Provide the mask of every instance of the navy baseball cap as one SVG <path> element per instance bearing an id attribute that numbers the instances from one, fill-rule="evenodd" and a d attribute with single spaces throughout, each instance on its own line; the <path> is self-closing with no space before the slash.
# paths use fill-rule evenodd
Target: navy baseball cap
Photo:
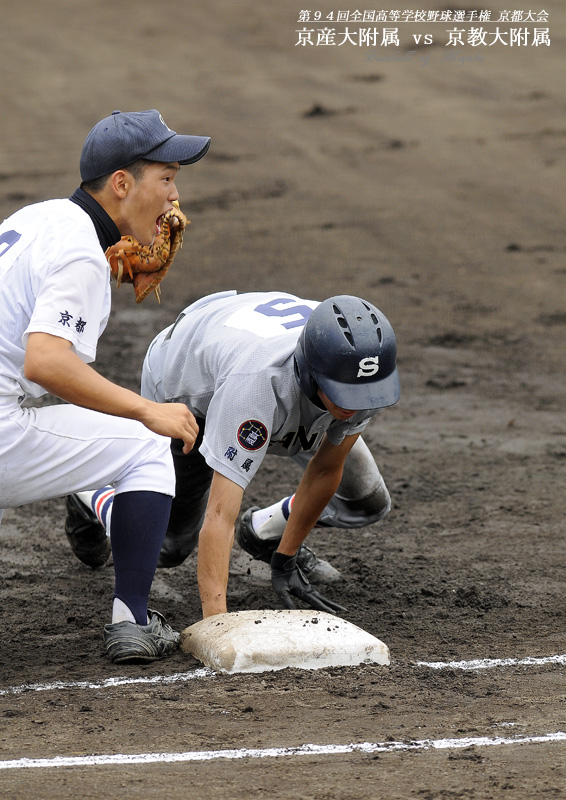
<path id="1" fill-rule="evenodd" d="M 183 165 L 194 163 L 205 155 L 210 145 L 211 138 L 202 136 L 180 135 L 168 127 L 159 111 L 154 109 L 141 112 L 127 112 L 115 111 L 108 117 L 97 123 L 86 137 L 80 160 L 81 179 L 86 183 L 125 167 L 141 158 L 164 163 L 177 162 Z"/>

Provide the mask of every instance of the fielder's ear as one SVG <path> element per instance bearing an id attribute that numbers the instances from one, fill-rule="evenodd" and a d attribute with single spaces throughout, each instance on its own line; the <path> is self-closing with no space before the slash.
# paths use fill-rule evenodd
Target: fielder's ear
<path id="1" fill-rule="evenodd" d="M 115 196 L 121 199 L 126 197 L 134 180 L 133 176 L 125 170 L 120 169 L 110 175 L 108 184 Z"/>

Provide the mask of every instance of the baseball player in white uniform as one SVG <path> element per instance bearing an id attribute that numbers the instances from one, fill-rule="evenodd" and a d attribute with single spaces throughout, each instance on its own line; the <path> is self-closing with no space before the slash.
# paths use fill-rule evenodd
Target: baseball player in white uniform
<path id="1" fill-rule="evenodd" d="M 158 566 L 170 567 L 181 563 L 198 543 L 198 579 L 204 617 L 227 611 L 226 596 L 230 553 L 243 493 L 267 454 L 290 457 L 304 468 L 304 475 L 295 493 L 264 509 L 251 508 L 243 515 L 238 532 L 238 543 L 254 557 L 271 563 L 273 587 L 287 608 L 294 608 L 294 596 L 317 608 L 335 613 L 344 609 L 315 590 L 310 582 L 331 583 L 340 574 L 303 544 L 313 526 L 359 528 L 383 518 L 390 509 L 390 496 L 374 459 L 360 435 L 379 409 L 396 403 L 400 394 L 394 331 L 385 316 L 372 304 L 350 295 L 334 297 L 320 303 L 282 292 L 250 293 L 223 292 L 203 298 L 184 310 L 173 324 L 161 332 L 150 345 L 142 369 L 142 395 L 159 403 L 184 402 L 194 414 L 201 429 L 194 450 L 183 457 L 180 442 L 172 440 L 176 476 L 176 495 Z M 80 495 L 80 500 L 99 516 L 91 525 L 109 525 L 112 492 L 106 487 L 95 493 Z"/>
<path id="2" fill-rule="evenodd" d="M 6 219 L 0 227 L 0 510 L 108 484 L 116 491 L 112 543 L 115 573 L 115 590 L 111 622 L 103 628 L 106 648 L 112 661 L 155 660 L 175 649 L 179 636 L 158 612 L 147 611 L 148 596 L 168 520 L 175 483 L 169 437 L 179 438 L 186 452 L 194 445 L 197 429 L 194 418 L 185 403 L 167 404 L 153 402 L 106 380 L 89 365 L 95 360 L 97 344 L 107 322 L 111 305 L 110 274 L 104 251 L 126 234 L 149 246 L 159 228 L 159 221 L 178 198 L 175 178 L 180 165 L 196 162 L 208 151 L 209 137 L 176 135 L 165 123 L 157 110 L 142 112 L 116 112 L 99 122 L 88 134 L 81 154 L 81 187 L 68 199 L 51 200 L 26 207 Z M 49 392 L 67 402 L 33 408 L 33 400 Z"/>

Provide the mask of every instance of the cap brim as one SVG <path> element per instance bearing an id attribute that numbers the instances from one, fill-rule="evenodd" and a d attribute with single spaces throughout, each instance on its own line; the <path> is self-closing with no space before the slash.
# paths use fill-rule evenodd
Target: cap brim
<path id="1" fill-rule="evenodd" d="M 353 384 L 346 384 L 331 380 L 323 376 L 317 377 L 316 372 L 311 374 L 324 393 L 336 406 L 345 410 L 367 410 L 387 407 L 396 404 L 400 397 L 400 382 L 398 373 L 396 368 L 388 377 L 378 381 Z"/>
<path id="2" fill-rule="evenodd" d="M 164 142 L 143 156 L 145 159 L 167 163 L 177 162 L 182 165 L 192 164 L 201 159 L 207 152 L 210 146 L 211 138 L 207 137 L 175 134 Z"/>

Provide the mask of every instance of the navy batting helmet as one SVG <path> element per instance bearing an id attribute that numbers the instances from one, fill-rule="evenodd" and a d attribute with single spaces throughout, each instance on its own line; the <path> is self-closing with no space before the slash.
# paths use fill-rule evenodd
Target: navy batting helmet
<path id="1" fill-rule="evenodd" d="M 316 399 L 317 388 L 321 389 L 334 405 L 346 410 L 367 410 L 390 406 L 396 403 L 400 396 L 400 385 L 396 365 L 396 339 L 392 326 L 380 310 L 370 303 L 354 296 L 342 295 L 329 298 L 318 305 L 311 314 L 299 338 L 295 352 L 295 373 L 301 390 L 312 400 Z"/>

